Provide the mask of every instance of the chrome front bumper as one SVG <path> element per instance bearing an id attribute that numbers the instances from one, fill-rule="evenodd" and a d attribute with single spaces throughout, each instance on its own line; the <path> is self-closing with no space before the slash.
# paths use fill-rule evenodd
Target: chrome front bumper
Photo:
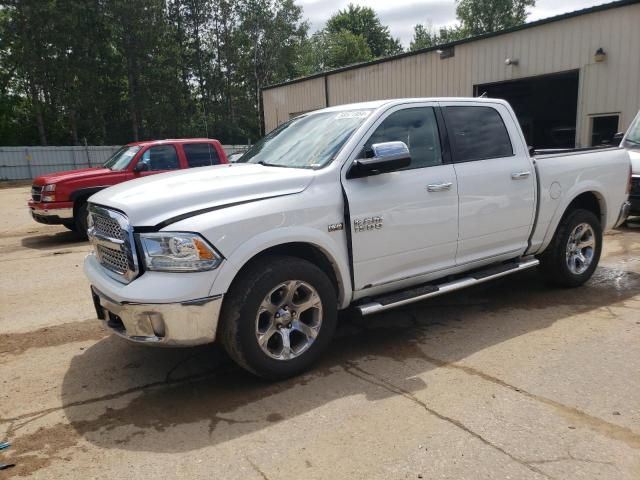
<path id="1" fill-rule="evenodd" d="M 178 303 L 156 304 L 120 303 L 108 298 L 92 286 L 92 295 L 97 315 L 112 332 L 132 342 L 163 346 L 184 346 L 204 344 L 213 342 L 215 338 L 223 296 L 218 296 Z"/>
<path id="2" fill-rule="evenodd" d="M 32 218 L 39 223 L 50 224 L 57 224 L 73 220 L 73 208 L 42 209 L 38 209 L 33 207 L 29 207 Z"/>
<path id="3" fill-rule="evenodd" d="M 73 208 L 44 209 L 39 209 L 31 208 L 32 214 L 40 216 L 53 216 L 57 217 L 61 219 L 73 219 Z"/>

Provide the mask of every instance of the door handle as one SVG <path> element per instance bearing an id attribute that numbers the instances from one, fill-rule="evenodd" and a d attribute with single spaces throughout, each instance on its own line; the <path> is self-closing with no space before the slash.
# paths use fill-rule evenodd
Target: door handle
<path id="1" fill-rule="evenodd" d="M 430 192 L 437 192 L 446 191 L 450 190 L 453 184 L 450 182 L 447 183 L 431 184 L 427 186 L 427 191 Z"/>
<path id="2" fill-rule="evenodd" d="M 528 178 L 531 174 L 531 172 L 529 171 L 523 171 L 519 172 L 515 172 L 511 174 L 511 178 L 514 180 L 519 180 Z"/>

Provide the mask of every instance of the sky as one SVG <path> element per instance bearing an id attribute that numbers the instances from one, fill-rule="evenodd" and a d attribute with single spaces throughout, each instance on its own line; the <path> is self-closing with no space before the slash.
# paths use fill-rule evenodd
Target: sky
<path id="1" fill-rule="evenodd" d="M 442 26 L 447 26 L 456 23 L 455 8 L 455 0 L 371 0 L 367 1 L 357 0 L 296 0 L 297 4 L 303 7 L 303 15 L 309 21 L 312 32 L 322 28 L 327 19 L 334 13 L 352 3 L 373 8 L 378 14 L 383 24 L 389 26 L 392 36 L 399 38 L 404 46 L 408 46 L 413 34 L 413 26 L 417 23 L 430 23 L 436 29 Z M 535 7 L 531 11 L 527 21 L 532 21 L 608 2 L 604 0 L 537 0 Z"/>

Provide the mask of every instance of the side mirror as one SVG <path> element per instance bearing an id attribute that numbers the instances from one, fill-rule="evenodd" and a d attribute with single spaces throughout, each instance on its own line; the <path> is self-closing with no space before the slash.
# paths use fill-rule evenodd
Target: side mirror
<path id="1" fill-rule="evenodd" d="M 624 136 L 624 132 L 617 132 L 612 138 L 611 144 L 618 145 L 622 142 Z"/>
<path id="2" fill-rule="evenodd" d="M 385 142 L 372 145 L 373 154 L 373 158 L 355 160 L 347 174 L 347 178 L 360 178 L 395 171 L 407 167 L 411 164 L 411 156 L 408 147 L 404 142 L 397 141 Z"/>
<path id="3" fill-rule="evenodd" d="M 134 172 L 137 173 L 150 170 L 149 169 L 149 165 L 141 159 L 136 165 L 134 168 Z"/>

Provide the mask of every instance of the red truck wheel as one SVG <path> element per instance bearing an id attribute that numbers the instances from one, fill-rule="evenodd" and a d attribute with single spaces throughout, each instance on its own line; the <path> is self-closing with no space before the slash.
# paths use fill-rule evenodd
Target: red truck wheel
<path id="1" fill-rule="evenodd" d="M 74 217 L 74 229 L 82 239 L 87 239 L 87 226 L 88 206 L 86 202 L 84 202 L 75 208 Z"/>

